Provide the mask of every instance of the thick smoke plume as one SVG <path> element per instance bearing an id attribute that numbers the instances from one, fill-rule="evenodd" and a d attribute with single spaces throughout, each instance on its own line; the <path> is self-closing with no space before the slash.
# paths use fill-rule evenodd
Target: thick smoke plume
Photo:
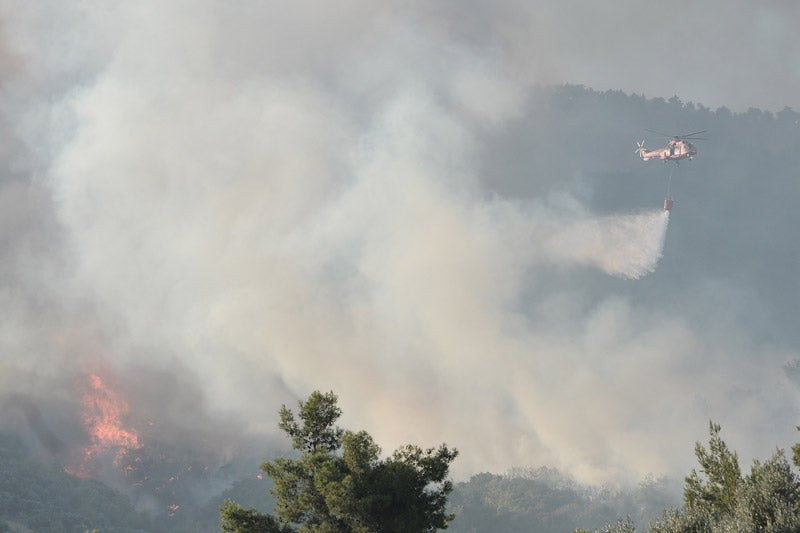
<path id="1" fill-rule="evenodd" d="M 3 181 L 2 201 L 34 223 L 4 235 L 4 257 L 20 249 L 1 297 L 11 319 L 3 323 L 1 382 L 5 391 L 29 393 L 38 403 L 50 430 L 67 444 L 81 440 L 75 378 L 102 364 L 121 382 L 133 422 L 153 422 L 150 436 L 183 448 L 201 446 L 228 457 L 253 436 L 275 435 L 275 409 L 317 389 L 337 391 L 348 427 L 367 429 L 388 450 L 408 441 L 430 446 L 445 441 L 461 450 L 458 475 L 530 465 L 553 465 L 589 482 L 635 479 L 648 472 L 682 472 L 709 416 L 732 421 L 731 384 L 754 383 L 759 393 L 736 398 L 738 433 L 758 435 L 770 447 L 794 426 L 762 428 L 764 411 L 789 421 L 797 392 L 775 367 L 759 364 L 788 354 L 758 342 L 728 313 L 697 311 L 702 320 L 629 291 L 646 289 L 663 250 L 667 213 L 595 214 L 572 175 L 525 175 L 534 193 L 525 199 L 501 197 L 491 191 L 504 166 L 490 164 L 489 142 L 526 116 L 526 128 L 537 129 L 536 111 L 527 100 L 539 73 L 531 68 L 522 23 L 511 3 L 486 20 L 476 15 L 465 27 L 453 27 L 449 9 L 355 1 L 331 10 L 307 1 L 281 6 L 180 1 L 167 3 L 87 4 L 18 5 L 7 11 L 8 39 L 24 67 L 3 94 L 11 129 L 1 133 L 25 147 L 5 165 L 25 186 Z"/>

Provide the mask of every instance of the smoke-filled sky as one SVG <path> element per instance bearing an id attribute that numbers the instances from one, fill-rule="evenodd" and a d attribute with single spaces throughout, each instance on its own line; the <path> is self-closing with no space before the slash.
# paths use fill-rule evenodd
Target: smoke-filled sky
<path id="1" fill-rule="evenodd" d="M 584 481 L 635 480 L 647 473 L 683 473 L 710 416 L 728 424 L 744 452 L 764 455 L 793 438 L 798 395 L 779 365 L 798 356 L 790 341 L 770 340 L 749 318 L 754 304 L 744 296 L 750 287 L 706 283 L 685 306 L 663 306 L 636 291 L 655 276 L 669 218 L 658 209 L 595 213 L 576 174 L 544 175 L 513 168 L 531 194 L 521 197 L 493 193 L 512 163 L 498 164 L 488 146 L 512 127 L 535 131 L 539 125 L 529 97 L 534 87 L 565 82 L 680 99 L 734 109 L 800 107 L 800 45 L 795 33 L 800 7 L 794 2 L 564 2 L 281 2 L 175 2 L 3 2 L 0 18 L 1 162 L 2 390 L 51 405 L 50 424 L 57 433 L 59 408 L 67 412 L 76 378 L 101 366 L 127 390 L 131 412 L 162 408 L 163 434 L 204 432 L 204 447 L 221 435 L 274 434 L 277 407 L 320 389 L 338 392 L 346 426 L 371 432 L 387 451 L 408 441 L 430 446 L 445 441 L 459 449 L 458 474 L 541 464 L 558 467 Z M 727 308 L 708 313 L 719 295 L 727 295 Z M 784 280 L 796 285 L 796 263 Z"/>

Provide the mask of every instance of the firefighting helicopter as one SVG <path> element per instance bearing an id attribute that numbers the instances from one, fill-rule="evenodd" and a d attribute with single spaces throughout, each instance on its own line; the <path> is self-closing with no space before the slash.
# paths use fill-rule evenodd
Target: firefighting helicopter
<path id="1" fill-rule="evenodd" d="M 688 134 L 678 135 L 669 135 L 659 132 L 651 130 L 644 130 L 670 139 L 666 147 L 648 151 L 644 146 L 644 141 L 635 143 L 637 144 L 636 151 L 645 162 L 651 159 L 657 159 L 665 161 L 675 161 L 676 163 L 682 159 L 687 159 L 692 160 L 697 154 L 697 150 L 691 141 L 704 140 L 708 139 L 695 136 L 707 132 L 707 130 L 700 131 Z"/>
<path id="2" fill-rule="evenodd" d="M 698 131 L 693 133 L 673 136 L 651 130 L 644 130 L 670 139 L 666 147 L 650 151 L 644 148 L 644 140 L 637 143 L 636 151 L 645 162 L 653 158 L 665 161 L 673 161 L 677 164 L 682 159 L 687 159 L 692 160 L 697 154 L 697 150 L 692 143 L 694 141 L 708 139 L 696 136 L 707 132 L 707 130 Z M 667 180 L 667 193 L 664 202 L 664 210 L 668 212 L 672 210 L 673 204 L 673 200 L 670 194 L 670 186 L 675 167 L 673 165 Z"/>

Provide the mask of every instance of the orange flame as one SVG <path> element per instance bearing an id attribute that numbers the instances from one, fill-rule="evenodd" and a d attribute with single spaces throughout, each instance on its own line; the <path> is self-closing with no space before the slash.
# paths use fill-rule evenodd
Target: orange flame
<path id="1" fill-rule="evenodd" d="M 82 478 L 89 478 L 92 473 L 92 464 L 95 459 L 101 456 L 114 455 L 113 464 L 117 466 L 129 450 L 142 448 L 135 430 L 123 428 L 122 417 L 129 412 L 129 406 L 123 398 L 108 387 L 98 375 L 90 374 L 88 378 L 88 384 L 82 398 L 83 411 L 82 417 L 92 443 L 84 449 L 82 459 L 75 465 L 64 468 L 67 472 Z"/>

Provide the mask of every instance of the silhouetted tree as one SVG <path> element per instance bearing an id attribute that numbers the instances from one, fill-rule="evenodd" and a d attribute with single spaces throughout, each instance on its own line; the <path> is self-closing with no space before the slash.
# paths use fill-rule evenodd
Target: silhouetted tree
<path id="1" fill-rule="evenodd" d="M 276 500 L 276 517 L 261 514 L 253 509 L 244 509 L 229 500 L 220 509 L 222 528 L 229 532 L 284 532 L 293 530 L 313 532 L 360 532 L 383 531 L 429 532 L 445 528 L 455 516 L 446 512 L 447 497 L 453 487 L 448 477 L 450 463 L 457 457 L 457 451 L 444 446 L 425 450 L 413 445 L 402 446 L 390 458 L 380 459 L 381 450 L 368 433 L 344 431 L 334 425 L 341 414 L 335 394 L 314 391 L 305 402 L 299 402 L 298 421 L 291 409 L 281 406 L 279 427 L 285 431 L 300 454 L 300 459 L 279 458 L 265 463 L 261 467 L 274 481 L 272 492 Z"/>

